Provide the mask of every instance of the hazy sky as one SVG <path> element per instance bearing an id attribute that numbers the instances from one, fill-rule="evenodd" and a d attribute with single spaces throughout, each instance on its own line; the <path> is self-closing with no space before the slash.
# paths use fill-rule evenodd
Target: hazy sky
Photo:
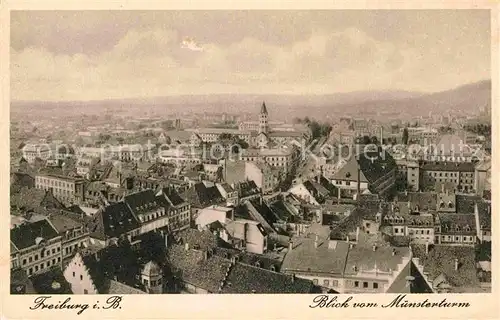
<path id="1" fill-rule="evenodd" d="M 490 13 L 485 10 L 362 11 L 358 10 L 338 11 L 24 11 L 11 12 L 11 97 L 15 100 L 76 100 L 173 95 L 177 94 L 238 93 L 316 94 L 365 90 L 386 90 L 441 91 L 467 83 L 490 78 Z"/>

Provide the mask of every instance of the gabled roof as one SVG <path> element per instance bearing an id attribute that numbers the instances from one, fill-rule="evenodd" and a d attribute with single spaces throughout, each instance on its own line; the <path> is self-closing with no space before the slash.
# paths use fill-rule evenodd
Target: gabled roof
<path id="1" fill-rule="evenodd" d="M 182 195 L 183 198 L 191 204 L 196 207 L 205 207 L 210 205 L 219 203 L 224 201 L 224 199 L 220 193 L 216 186 L 206 187 L 204 183 L 200 182 L 194 185 L 185 191 Z"/>
<path id="2" fill-rule="evenodd" d="M 161 200 L 159 200 L 154 191 L 150 189 L 140 191 L 126 195 L 123 199 L 123 202 L 128 205 L 130 209 L 136 216 L 140 214 L 154 210 L 162 206 Z"/>
<path id="3" fill-rule="evenodd" d="M 45 219 L 30 223 L 26 223 L 16 227 L 10 230 L 10 239 L 13 244 L 20 250 L 33 246 L 37 244 L 37 238 L 41 238 L 47 240 L 55 238 L 59 235 L 57 231 L 46 218 Z"/>
<path id="4" fill-rule="evenodd" d="M 51 194 L 45 190 L 32 188 L 22 187 L 18 192 L 11 194 L 10 201 L 11 206 L 19 208 L 23 208 L 28 211 L 43 207 L 52 208 L 64 208 L 64 206 Z"/>
<path id="5" fill-rule="evenodd" d="M 346 242 L 333 240 L 334 246 L 330 245 L 330 241 L 327 239 L 319 239 L 317 249 L 315 246 L 315 237 L 313 236 L 310 238 L 296 238 L 292 239 L 293 246 L 292 250 L 287 252 L 282 264 L 281 271 L 284 272 L 288 271 L 291 272 L 297 271 L 304 272 L 315 272 L 326 273 L 343 274 L 345 267 L 349 246 Z"/>
<path id="6" fill-rule="evenodd" d="M 93 220 L 90 224 L 90 232 L 92 236 L 103 240 L 109 238 L 118 237 L 139 227 L 139 223 L 128 206 L 123 202 L 117 202 L 106 207 L 95 214 Z"/>
<path id="7" fill-rule="evenodd" d="M 299 293 L 311 293 L 313 289 L 313 284 L 311 280 L 299 278 L 281 273 L 275 272 L 241 263 L 237 263 L 231 267 L 228 275 L 224 281 L 224 285 L 222 288 L 221 293 L 237 294 L 240 293 L 274 294 Z"/>
<path id="8" fill-rule="evenodd" d="M 410 259 L 404 268 L 400 271 L 398 275 L 394 281 L 386 291 L 385 293 L 435 293 L 431 287 L 413 261 L 413 259 Z"/>
<path id="9" fill-rule="evenodd" d="M 219 256 L 213 255 L 205 259 L 203 251 L 191 249 L 186 250 L 184 246 L 175 244 L 168 249 L 168 264 L 172 270 L 181 280 L 197 287 L 202 288 L 210 292 L 217 293 L 222 282 L 226 276 L 226 274 L 231 264 L 230 261 Z"/>

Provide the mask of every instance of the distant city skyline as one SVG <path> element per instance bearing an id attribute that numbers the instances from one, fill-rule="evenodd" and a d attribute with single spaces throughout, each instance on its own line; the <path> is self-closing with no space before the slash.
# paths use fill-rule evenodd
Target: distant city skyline
<path id="1" fill-rule="evenodd" d="M 490 78 L 490 11 L 484 10 L 324 10 L 320 11 L 12 11 L 11 19 L 11 100 L 95 100 L 194 94 L 254 93 L 271 94 L 328 94 L 340 92 L 379 90 L 395 90 L 435 92 Z"/>

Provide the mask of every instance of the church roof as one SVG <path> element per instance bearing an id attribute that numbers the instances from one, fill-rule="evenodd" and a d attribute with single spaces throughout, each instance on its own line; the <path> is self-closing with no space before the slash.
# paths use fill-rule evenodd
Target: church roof
<path id="1" fill-rule="evenodd" d="M 262 104 L 260 113 L 263 114 L 268 114 L 267 109 L 264 101 L 263 104 Z"/>

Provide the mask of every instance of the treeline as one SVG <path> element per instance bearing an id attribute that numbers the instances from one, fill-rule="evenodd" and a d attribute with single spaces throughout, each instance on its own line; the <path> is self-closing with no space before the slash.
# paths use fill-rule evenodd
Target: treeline
<path id="1" fill-rule="evenodd" d="M 480 135 L 486 136 L 490 136 L 491 134 L 491 124 L 484 124 L 478 123 L 476 124 L 468 124 L 464 126 L 464 129 L 467 131 Z"/>
<path id="2" fill-rule="evenodd" d="M 326 123 L 321 123 L 315 120 L 312 120 L 308 117 L 306 117 L 302 119 L 300 118 L 296 118 L 294 123 L 298 123 L 307 125 L 311 131 L 312 137 L 314 139 L 324 136 L 328 136 L 332 130 L 332 126 L 330 124 Z"/>

